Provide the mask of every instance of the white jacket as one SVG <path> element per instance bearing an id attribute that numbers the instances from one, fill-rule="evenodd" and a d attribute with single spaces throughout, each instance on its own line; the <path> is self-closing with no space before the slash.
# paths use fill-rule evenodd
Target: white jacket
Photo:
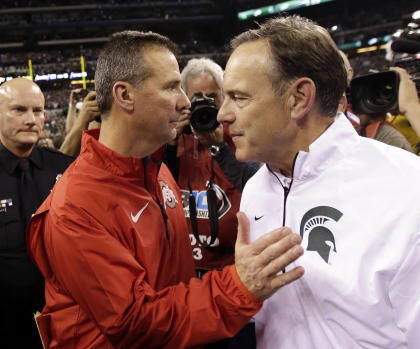
<path id="1" fill-rule="evenodd" d="M 359 137 L 344 115 L 339 114 L 332 125 L 310 145 L 309 152 L 299 151 L 295 162 L 292 180 L 264 166 L 246 183 L 241 202 L 241 210 L 246 213 L 251 223 L 251 239 L 255 240 L 262 235 L 284 225 L 301 234 L 305 254 L 293 265 L 302 265 L 306 272 L 301 279 L 282 288 L 266 301 L 262 309 L 255 317 L 258 348 L 310 349 L 401 348 L 419 349 L 420 343 L 420 158 L 406 151 L 367 138 Z M 286 199 L 284 187 L 291 187 Z"/>

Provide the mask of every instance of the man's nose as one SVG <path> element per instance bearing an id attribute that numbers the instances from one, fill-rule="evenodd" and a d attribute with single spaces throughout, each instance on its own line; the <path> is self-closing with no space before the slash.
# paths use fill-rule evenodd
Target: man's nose
<path id="1" fill-rule="evenodd" d="M 191 106 L 190 100 L 189 99 L 183 90 L 184 89 L 181 89 L 181 93 L 180 98 L 178 102 L 178 110 L 189 109 Z"/>
<path id="2" fill-rule="evenodd" d="M 36 122 L 36 116 L 34 111 L 29 109 L 25 114 L 25 118 L 24 120 L 25 124 L 35 124 Z"/>
<path id="3" fill-rule="evenodd" d="M 233 114 L 229 109 L 228 103 L 227 99 L 225 99 L 222 104 L 218 112 L 217 119 L 219 123 L 229 123 L 233 122 L 234 119 Z"/>

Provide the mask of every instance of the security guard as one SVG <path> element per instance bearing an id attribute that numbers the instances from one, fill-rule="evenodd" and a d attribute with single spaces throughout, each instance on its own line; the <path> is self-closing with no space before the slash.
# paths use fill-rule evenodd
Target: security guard
<path id="1" fill-rule="evenodd" d="M 35 146 L 43 127 L 45 116 L 44 97 L 39 87 L 31 81 L 23 78 L 17 78 L 6 82 L 0 86 L 0 273 L 0 336 L 3 348 L 42 348 L 33 315 L 38 310 L 42 310 L 44 303 L 44 283 L 43 278 L 28 256 L 26 244 L 26 229 L 29 219 L 49 193 L 55 183 L 71 162 L 73 158 L 49 148 Z"/>

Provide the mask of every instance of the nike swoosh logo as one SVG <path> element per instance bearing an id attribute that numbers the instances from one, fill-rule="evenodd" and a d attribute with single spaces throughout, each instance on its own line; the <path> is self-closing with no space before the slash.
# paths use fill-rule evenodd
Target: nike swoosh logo
<path id="1" fill-rule="evenodd" d="M 254 217 L 255 221 L 257 221 L 263 217 L 265 215 L 263 215 L 259 217 L 255 216 Z"/>
<path id="2" fill-rule="evenodd" d="M 147 203 L 143 208 L 139 210 L 137 214 L 134 216 L 132 212 L 131 214 L 131 218 L 134 223 L 138 223 L 137 222 L 139 218 L 143 212 L 147 207 L 149 203 L 148 201 Z"/>

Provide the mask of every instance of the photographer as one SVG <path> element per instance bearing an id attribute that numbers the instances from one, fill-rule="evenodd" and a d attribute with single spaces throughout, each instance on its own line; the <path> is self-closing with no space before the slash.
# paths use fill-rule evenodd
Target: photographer
<path id="1" fill-rule="evenodd" d="M 411 99 L 410 91 L 405 88 L 406 83 L 399 72 L 388 71 L 361 76 L 352 80 L 350 88 L 353 111 L 360 117 L 360 126 L 356 127 L 358 133 L 362 136 L 374 139 L 387 144 L 412 152 L 411 145 L 401 132 L 394 125 L 388 121 L 391 112 L 406 109 L 405 104 L 405 99 Z M 402 104 L 398 103 L 401 99 Z M 408 75 L 404 78 L 408 79 Z"/>
<path id="2" fill-rule="evenodd" d="M 185 215 L 191 228 L 190 237 L 197 276 L 202 277 L 208 270 L 219 269 L 233 262 L 234 258 L 234 246 L 236 238 L 237 223 L 235 215 L 239 208 L 239 203 L 242 189 L 247 179 L 255 173 L 256 169 L 237 161 L 231 149 L 232 143 L 229 133 L 216 120 L 218 110 L 222 103 L 221 89 L 223 78 L 222 68 L 210 59 L 203 58 L 199 59 L 191 59 L 181 73 L 182 86 L 191 102 L 191 110 L 184 110 L 177 125 L 177 131 L 178 139 L 168 145 L 165 160 L 181 190 Z M 225 341 L 213 344 L 218 348 L 233 348 L 233 344 Z M 253 345 L 252 337 L 246 337 L 247 345 Z M 194 198 L 195 203 L 189 201 L 190 196 Z M 190 206 L 195 205 L 195 209 Z"/>
<path id="3" fill-rule="evenodd" d="M 410 141 L 413 150 L 418 154 L 420 154 L 420 104 L 415 83 L 410 78 L 406 70 L 400 67 L 392 67 L 391 70 L 398 72 L 400 79 L 398 97 L 399 110 L 402 115 L 397 115 L 390 120 L 395 127 Z"/>

